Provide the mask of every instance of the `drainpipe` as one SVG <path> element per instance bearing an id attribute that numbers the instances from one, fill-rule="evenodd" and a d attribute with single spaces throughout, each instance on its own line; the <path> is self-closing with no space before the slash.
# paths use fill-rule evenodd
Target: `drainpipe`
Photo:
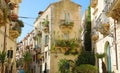
<path id="1" fill-rule="evenodd" d="M 118 71 L 118 59 L 117 50 L 117 46 L 116 39 L 117 41 L 116 32 L 116 22 L 118 21 L 114 20 L 114 31 L 115 35 L 114 33 L 115 38 L 114 36 L 115 44 L 115 51 L 116 55 L 115 53 L 116 57 L 116 68 Z"/>
<path id="2" fill-rule="evenodd" d="M 7 50 L 6 49 L 6 32 L 7 26 L 5 24 L 5 28 L 4 32 L 5 30 L 4 35 L 4 42 L 3 51 Z"/>

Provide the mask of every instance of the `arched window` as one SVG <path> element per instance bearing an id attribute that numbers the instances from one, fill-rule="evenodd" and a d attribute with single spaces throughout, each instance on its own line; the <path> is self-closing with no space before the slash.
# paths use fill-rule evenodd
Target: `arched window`
<path id="1" fill-rule="evenodd" d="M 111 72 L 111 56 L 110 49 L 110 45 L 108 41 L 105 43 L 105 48 L 104 49 L 106 54 L 105 61 L 108 73 L 109 72 Z"/>

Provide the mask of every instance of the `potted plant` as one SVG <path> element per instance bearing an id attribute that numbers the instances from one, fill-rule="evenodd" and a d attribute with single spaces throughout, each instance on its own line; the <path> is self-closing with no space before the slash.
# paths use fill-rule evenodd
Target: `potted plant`
<path id="1" fill-rule="evenodd" d="M 44 19 L 43 23 L 42 21 L 43 26 L 48 27 L 49 23 L 50 22 L 46 19 Z"/>
<path id="2" fill-rule="evenodd" d="M 22 20 L 18 20 L 16 21 L 20 27 L 24 27 L 24 24 Z"/>
<path id="3" fill-rule="evenodd" d="M 69 22 L 65 20 L 61 20 L 60 23 L 60 27 L 59 25 L 60 29 L 62 26 L 63 28 L 66 27 L 70 28 L 71 30 L 72 26 L 73 28 L 74 22 L 70 21 L 72 22 Z"/>
<path id="4" fill-rule="evenodd" d="M 14 8 L 18 7 L 16 6 L 18 5 L 12 2 L 10 2 L 8 3 L 9 9 L 14 10 Z"/>

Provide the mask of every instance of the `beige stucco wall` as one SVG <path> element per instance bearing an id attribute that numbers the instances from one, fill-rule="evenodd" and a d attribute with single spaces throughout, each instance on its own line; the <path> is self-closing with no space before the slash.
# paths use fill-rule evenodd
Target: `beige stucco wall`
<path id="1" fill-rule="evenodd" d="M 52 12 L 53 16 L 53 20 L 52 24 L 53 22 L 52 26 L 53 30 L 52 28 L 52 34 L 53 34 L 55 39 L 59 39 L 59 37 L 64 39 L 63 35 L 64 37 L 64 34 L 60 28 L 59 29 L 60 21 L 61 19 L 65 19 L 64 16 L 65 12 L 69 12 L 70 14 L 70 20 L 74 22 L 74 25 L 72 29 L 70 29 L 69 34 L 69 39 L 74 38 L 78 38 L 80 26 L 81 18 L 81 13 L 80 15 L 81 9 L 81 7 L 80 6 L 73 3 L 69 1 L 61 1 L 63 2 L 59 2 L 53 5 L 53 14 Z M 54 34 L 55 31 L 55 36 Z"/>
<path id="2" fill-rule="evenodd" d="M 76 59 L 77 56 L 71 55 L 65 55 L 61 53 L 56 53 L 58 54 L 54 53 L 51 53 L 50 56 L 51 57 L 50 62 L 51 66 L 50 64 L 50 73 L 59 73 L 58 68 L 58 62 L 62 59 L 72 60 Z"/>
<path id="3" fill-rule="evenodd" d="M 79 37 L 80 32 L 79 31 L 81 27 L 80 25 L 81 21 L 81 16 L 80 11 L 81 13 L 81 7 L 78 5 L 72 2 L 68 1 L 70 0 L 66 1 L 60 2 L 53 4 L 53 8 L 52 15 L 53 15 L 52 22 L 53 23 L 52 26 L 51 32 L 52 30 L 52 37 L 51 35 L 52 39 L 56 40 L 54 39 L 65 39 L 64 37 L 64 33 L 67 33 L 62 31 L 65 29 L 65 28 L 62 30 L 60 29 L 59 24 L 60 26 L 60 21 L 61 19 L 65 19 L 64 16 L 64 12 L 68 12 L 70 13 L 70 17 L 71 21 L 75 22 L 74 23 L 74 27 L 73 25 L 72 29 L 69 30 L 69 39 L 73 39 L 74 38 L 78 39 Z M 72 55 L 67 55 L 67 56 L 62 53 L 52 53 L 51 51 L 50 56 L 50 73 L 58 73 L 58 61 L 59 63 L 60 59 L 64 59 L 64 58 L 68 59 L 73 60 L 77 57 Z M 57 58 L 56 56 L 57 54 Z"/>

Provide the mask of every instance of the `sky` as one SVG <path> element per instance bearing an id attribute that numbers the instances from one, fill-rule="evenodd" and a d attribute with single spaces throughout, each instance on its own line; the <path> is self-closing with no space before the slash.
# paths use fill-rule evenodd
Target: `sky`
<path id="1" fill-rule="evenodd" d="M 18 16 L 19 14 L 19 19 L 23 21 L 24 23 L 24 28 L 22 28 L 22 32 L 20 36 L 19 36 L 17 41 L 19 42 L 29 33 L 33 30 L 34 26 L 34 24 L 33 24 L 37 17 L 38 17 L 38 13 L 39 11 L 43 11 L 52 3 L 60 1 L 61 0 L 22 0 L 22 1 L 19 6 L 19 12 Z M 90 0 L 70 0 L 82 6 L 82 10 L 81 15 L 83 15 L 85 10 L 87 9 L 90 4 Z M 23 17 L 27 17 L 28 18 L 23 18 Z"/>

